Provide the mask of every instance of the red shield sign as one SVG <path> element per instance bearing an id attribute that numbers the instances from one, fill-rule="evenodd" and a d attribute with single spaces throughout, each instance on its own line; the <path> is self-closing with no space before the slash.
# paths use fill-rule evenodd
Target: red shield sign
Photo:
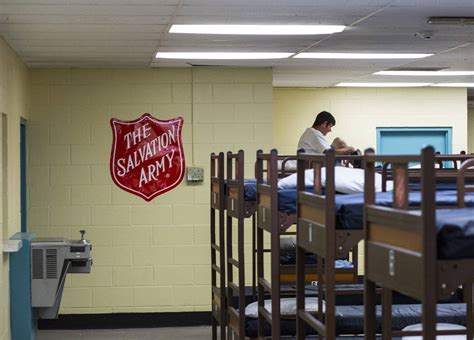
<path id="1" fill-rule="evenodd" d="M 181 136 L 183 121 L 181 117 L 169 120 L 160 120 L 152 117 L 148 112 L 137 119 L 132 121 L 124 121 L 113 118 L 110 122 L 113 132 L 113 141 L 110 162 L 111 175 L 115 184 L 124 190 L 141 197 L 147 201 L 151 201 L 155 197 L 168 191 L 179 185 L 184 176 L 185 162 Z"/>

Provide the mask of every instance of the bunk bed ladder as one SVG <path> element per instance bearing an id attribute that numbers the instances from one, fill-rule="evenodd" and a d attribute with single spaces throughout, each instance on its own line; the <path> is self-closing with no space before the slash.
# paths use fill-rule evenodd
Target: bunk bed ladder
<path id="1" fill-rule="evenodd" d="M 269 154 L 263 154 L 260 149 L 257 153 L 256 171 L 257 187 L 257 207 L 258 211 L 257 222 L 257 284 L 258 290 L 257 294 L 258 298 L 258 339 L 264 339 L 264 322 L 266 321 L 270 324 L 272 339 L 280 339 L 281 327 L 280 302 L 280 234 L 278 206 L 278 194 L 277 190 L 270 190 L 270 188 L 276 188 L 278 179 L 278 158 L 277 151 L 273 149 Z M 270 232 L 271 244 L 271 258 L 270 262 L 271 270 L 271 282 L 265 279 L 264 274 L 264 232 Z M 265 293 L 270 294 L 272 309 L 271 314 L 264 306 L 264 301 Z M 264 161 L 266 164 L 266 170 L 267 176 L 265 182 L 263 177 L 264 169 Z"/>
<path id="2" fill-rule="evenodd" d="M 211 182 L 210 227 L 211 249 L 211 292 L 212 314 L 212 340 L 217 340 L 220 332 L 220 340 L 226 340 L 226 326 L 227 322 L 226 313 L 225 272 L 225 232 L 224 228 L 225 224 L 224 216 L 225 212 L 224 177 L 224 155 L 221 151 L 218 155 L 211 153 Z M 218 230 L 219 237 L 218 241 L 216 234 Z M 216 215 L 219 216 L 216 222 Z"/>
<path id="3" fill-rule="evenodd" d="M 227 179 L 228 189 L 226 194 L 227 200 L 227 204 L 231 205 L 235 208 L 234 202 L 236 201 L 237 214 L 232 216 L 227 209 L 227 242 L 227 280 L 228 286 L 227 291 L 228 303 L 227 307 L 228 311 L 228 340 L 234 340 L 234 332 L 239 340 L 245 340 L 245 303 L 246 299 L 245 292 L 245 284 L 244 227 L 245 212 L 244 203 L 244 153 L 242 149 L 237 154 L 227 153 Z M 237 216 L 237 258 L 233 258 L 233 218 Z M 234 281 L 234 269 L 237 269 L 238 277 L 238 285 Z M 234 306 L 233 298 L 236 294 L 238 297 L 238 306 Z M 235 190 L 237 195 L 238 199 L 234 199 Z M 229 193 L 232 188 L 233 194 Z"/>

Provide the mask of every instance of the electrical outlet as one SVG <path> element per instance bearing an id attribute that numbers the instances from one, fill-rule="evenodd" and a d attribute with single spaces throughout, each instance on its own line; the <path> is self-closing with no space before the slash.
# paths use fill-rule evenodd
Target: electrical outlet
<path id="1" fill-rule="evenodd" d="M 204 179 L 204 170 L 203 168 L 195 167 L 187 167 L 186 172 L 186 173 L 187 182 L 202 182 Z"/>

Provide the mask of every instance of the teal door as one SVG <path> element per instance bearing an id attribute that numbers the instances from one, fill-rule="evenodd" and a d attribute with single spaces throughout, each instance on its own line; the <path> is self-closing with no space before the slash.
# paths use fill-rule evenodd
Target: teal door
<path id="1" fill-rule="evenodd" d="M 451 138 L 452 132 L 452 128 L 448 127 L 437 128 L 419 127 L 411 127 L 409 128 L 377 128 L 377 152 L 381 154 L 419 154 L 422 148 L 429 145 L 433 146 L 436 151 L 442 154 L 448 154 L 452 152 L 452 142 Z"/>

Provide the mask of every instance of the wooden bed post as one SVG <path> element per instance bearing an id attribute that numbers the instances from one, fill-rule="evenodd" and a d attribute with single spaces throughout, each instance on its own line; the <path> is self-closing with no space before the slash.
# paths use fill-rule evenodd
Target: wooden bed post
<path id="1" fill-rule="evenodd" d="M 325 302 L 326 300 L 326 312 L 325 316 L 326 340 L 335 340 L 336 335 L 335 304 L 335 277 L 336 243 L 335 204 L 334 200 L 328 200 L 326 203 L 326 243 L 327 255 L 325 259 L 325 269 L 324 282 L 326 289 Z M 328 197 L 335 197 L 335 154 L 334 150 L 329 150 L 326 154 L 326 180 L 325 195 Z"/>
<path id="2" fill-rule="evenodd" d="M 217 321 L 215 317 L 216 309 L 215 311 L 214 294 L 214 287 L 216 287 L 217 278 L 216 271 L 211 268 L 211 292 L 212 314 L 212 318 L 211 322 L 212 330 L 212 340 L 217 340 Z M 211 203 L 210 212 L 210 228 L 211 250 L 211 267 L 216 263 L 216 252 L 212 245 L 215 244 L 215 224 L 216 226 L 215 210 Z M 211 152 L 210 165 L 211 178 L 216 176 L 215 154 Z M 210 199 L 212 203 L 214 198 L 213 195 L 212 184 L 211 180 L 211 195 Z"/>
<path id="3" fill-rule="evenodd" d="M 303 248 L 299 247 L 298 233 L 297 232 L 296 262 L 297 268 L 296 275 L 297 275 L 296 279 L 297 287 L 296 286 L 297 306 L 296 318 L 297 326 L 297 340 L 305 340 L 305 323 L 299 316 L 299 311 L 301 310 L 305 311 L 305 258 L 304 254 L 305 252 Z M 298 152 L 297 169 L 297 191 L 298 193 L 305 190 L 305 161 L 299 158 L 301 152 Z M 299 204 L 296 205 L 297 212 L 297 216 L 299 216 L 298 212 Z M 298 203 L 298 196 L 297 201 Z"/>
<path id="4" fill-rule="evenodd" d="M 463 291 L 464 302 L 466 303 L 466 324 L 467 332 L 466 330 L 467 335 L 466 338 L 468 339 L 472 339 L 474 334 L 473 333 L 474 324 L 473 323 L 473 290 L 474 288 L 472 279 L 462 285 Z"/>
<path id="5" fill-rule="evenodd" d="M 467 339 L 472 339 L 474 335 L 474 303 L 473 299 L 474 295 L 473 291 L 474 289 L 474 284 L 472 280 L 467 281 L 469 282 L 463 284 L 464 297 L 464 301 L 466 304 L 466 315 Z M 465 195 L 466 191 L 470 192 L 474 192 L 474 186 L 471 185 L 466 188 L 465 177 L 467 170 L 468 172 L 469 167 L 474 166 L 474 159 L 464 161 L 461 165 L 457 178 L 457 204 L 459 208 L 465 208 Z"/>
<path id="6" fill-rule="evenodd" d="M 239 289 L 238 287 L 239 295 L 239 339 L 245 339 L 245 263 L 244 246 L 245 242 L 244 237 L 244 218 L 238 218 L 238 275 Z M 244 151 L 239 149 L 238 153 L 236 178 L 239 182 L 239 197 L 244 197 Z M 244 199 L 238 199 L 238 206 L 239 214 L 244 215 Z M 230 340 L 234 340 L 231 337 Z"/>
<path id="7" fill-rule="evenodd" d="M 212 339 L 217 340 L 217 331 L 219 325 L 220 327 L 220 339 L 225 340 L 226 336 L 226 294 L 225 290 L 226 284 L 225 247 L 225 197 L 224 192 L 225 188 L 224 177 L 224 153 L 220 152 L 218 156 L 213 153 L 211 155 L 211 182 L 210 199 L 211 203 L 210 214 L 211 261 L 211 290 L 212 312 Z M 219 242 L 216 244 L 216 228 L 219 228 Z M 219 273 L 219 283 L 220 287 L 217 287 L 217 273 Z M 218 210 L 218 223 L 216 226 L 216 210 Z M 219 266 L 217 263 L 217 252 L 219 252 Z"/>
<path id="8" fill-rule="evenodd" d="M 437 281 L 437 262 L 433 260 L 437 258 L 437 243 L 435 191 L 435 170 L 434 166 L 435 160 L 434 149 L 431 147 L 427 147 L 422 150 L 422 160 L 421 164 L 422 174 L 422 200 L 421 207 L 423 219 L 423 235 L 422 239 L 423 255 L 423 271 L 422 275 L 424 288 L 423 293 L 422 308 L 423 340 L 435 340 L 436 336 L 436 323 L 437 285 L 432 284 Z M 426 255 L 429 254 L 430 258 Z"/>
<path id="9" fill-rule="evenodd" d="M 233 241 L 233 228 L 232 223 L 233 217 L 229 214 L 227 214 L 226 237 L 226 250 L 227 254 L 226 258 L 227 278 L 227 297 L 229 306 L 233 306 L 233 290 L 230 283 L 233 283 L 233 271 L 234 269 L 232 263 L 228 260 L 233 257 L 233 251 L 232 247 Z M 227 177 L 226 175 L 227 182 L 233 178 L 233 171 L 232 173 L 233 165 L 233 159 L 229 157 L 233 152 L 227 151 L 227 165 L 226 163 L 227 170 Z M 231 340 L 233 331 L 229 325 L 227 332 L 227 339 Z M 229 312 L 228 317 L 230 321 L 230 309 Z"/>
<path id="10" fill-rule="evenodd" d="M 281 327 L 280 298 L 280 230 L 278 208 L 278 190 L 272 190 L 270 195 L 271 205 L 271 284 L 272 324 L 272 339 L 276 340 L 280 339 Z M 277 150 L 273 149 L 270 152 L 269 168 L 267 174 L 267 181 L 271 187 L 276 188 L 278 181 L 278 163 Z"/>
<path id="11" fill-rule="evenodd" d="M 257 227 L 257 288 L 258 310 L 264 308 L 264 298 L 265 292 L 264 287 L 260 284 L 259 279 L 264 276 L 264 238 L 263 240 L 264 233 L 263 229 L 258 226 Z M 258 189 L 259 185 L 263 183 L 263 160 L 259 157 L 263 152 L 262 150 L 258 150 L 256 156 L 255 174 L 257 190 L 257 203 L 259 200 L 259 194 Z M 258 339 L 264 339 L 264 324 L 265 320 L 259 311 L 258 314 Z"/>
<path id="12" fill-rule="evenodd" d="M 376 331 L 376 284 L 367 278 L 368 267 L 367 263 L 369 259 L 365 257 L 364 272 L 364 324 L 365 340 L 371 340 L 375 339 Z M 367 156 L 371 156 L 375 153 L 373 149 L 367 149 L 364 154 L 365 181 L 364 196 L 365 203 L 364 207 L 368 205 L 369 204 L 375 204 L 375 195 L 374 176 L 375 166 L 374 161 L 368 160 Z M 364 208 L 364 236 L 365 240 L 369 240 L 369 232 L 367 227 L 366 209 Z M 364 253 L 367 254 L 367 241 L 364 244 Z"/>

